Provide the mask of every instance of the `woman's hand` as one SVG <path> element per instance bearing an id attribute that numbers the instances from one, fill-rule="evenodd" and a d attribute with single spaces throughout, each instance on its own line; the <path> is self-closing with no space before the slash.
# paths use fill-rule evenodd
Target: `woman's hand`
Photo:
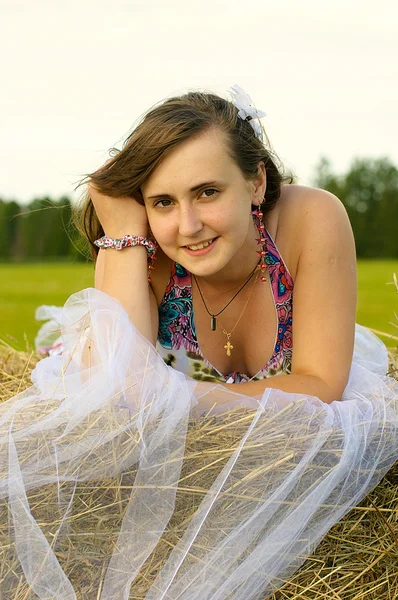
<path id="1" fill-rule="evenodd" d="M 88 193 L 93 203 L 98 218 L 103 228 L 105 235 L 114 238 L 119 238 L 126 234 L 146 236 L 148 233 L 148 222 L 146 210 L 144 206 L 140 204 L 132 197 L 127 196 L 123 197 L 113 197 L 102 194 L 91 180 L 88 186 Z M 104 166 L 112 160 L 108 159 L 104 164 Z"/>

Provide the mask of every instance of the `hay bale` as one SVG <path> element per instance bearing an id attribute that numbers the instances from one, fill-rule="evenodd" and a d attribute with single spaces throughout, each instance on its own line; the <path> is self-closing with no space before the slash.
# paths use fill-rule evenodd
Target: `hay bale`
<path id="1" fill-rule="evenodd" d="M 330 530 L 316 550 L 284 585 L 267 599 L 271 600 L 355 600 L 392 600 L 398 598 L 398 525 L 397 521 L 398 469 L 397 463 L 370 494 Z M 82 599 L 92 600 L 90 592 L 102 577 L 107 565 L 101 557 L 110 556 L 129 499 L 135 476 L 135 469 L 131 469 L 116 477 L 102 480 L 99 487 L 95 481 L 79 482 L 75 494 L 71 511 L 72 518 L 65 524 L 68 533 L 54 549 L 60 564 Z M 242 409 L 223 414 L 222 423 L 228 427 L 220 428 L 220 419 L 207 416 L 191 422 L 187 434 L 185 456 L 178 487 L 174 512 L 166 531 L 151 555 L 144 564 L 132 587 L 130 598 L 143 599 L 160 569 L 183 534 L 193 514 L 217 475 L 230 457 L 242 435 L 242 429 L 237 424 L 247 411 Z M 28 498 L 32 513 L 49 541 L 53 540 L 64 507 L 74 487 L 74 482 L 65 482 L 59 487 L 53 484 L 28 491 Z M 39 358 L 33 353 L 17 352 L 3 343 L 0 347 L 0 400 L 4 401 L 31 386 L 30 373 Z M 0 510 L 0 581 L 6 582 L 10 600 L 29 600 L 37 597 L 29 588 L 18 565 L 14 549 L 9 541 L 7 506 L 3 505 Z M 397 376 L 398 354 L 390 353 L 390 374 Z"/>

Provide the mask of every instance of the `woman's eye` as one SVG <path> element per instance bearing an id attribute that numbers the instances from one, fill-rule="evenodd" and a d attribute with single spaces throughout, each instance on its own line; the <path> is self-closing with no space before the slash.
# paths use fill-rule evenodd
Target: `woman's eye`
<path id="1" fill-rule="evenodd" d="M 208 196 L 206 197 L 210 197 L 214 195 L 217 191 L 216 189 L 210 188 L 203 191 L 205 192 L 202 192 Z M 207 192 L 212 192 L 211 194 L 207 195 Z"/>
<path id="2" fill-rule="evenodd" d="M 153 205 L 155 206 L 159 206 L 165 207 L 169 206 L 171 202 L 170 200 L 165 198 L 158 201 Z M 168 204 L 162 204 L 164 203 L 170 203 Z"/>

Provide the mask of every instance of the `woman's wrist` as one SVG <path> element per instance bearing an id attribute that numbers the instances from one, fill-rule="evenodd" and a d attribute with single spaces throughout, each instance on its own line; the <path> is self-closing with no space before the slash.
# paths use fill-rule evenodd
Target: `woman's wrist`
<path id="1" fill-rule="evenodd" d="M 148 226 L 142 225 L 127 225 L 122 228 L 113 228 L 107 229 L 104 233 L 105 236 L 110 238 L 117 239 L 121 239 L 125 235 L 129 235 L 147 237 L 148 235 Z"/>
<path id="2" fill-rule="evenodd" d="M 146 236 L 142 236 L 129 234 L 125 234 L 119 238 L 113 238 L 109 236 L 104 236 L 94 241 L 94 244 L 99 248 L 105 250 L 116 250 L 118 251 L 133 247 L 134 248 L 141 246 L 144 247 L 147 253 L 148 269 L 147 277 L 148 283 L 152 283 L 151 274 L 155 267 L 154 264 L 157 258 L 156 253 L 158 245 L 156 241 L 148 239 Z"/>
<path id="3" fill-rule="evenodd" d="M 144 236 L 126 234 L 118 238 L 112 238 L 108 236 L 104 236 L 94 241 L 94 244 L 100 248 L 113 248 L 119 250 L 123 249 L 127 247 L 142 245 L 146 247 L 149 255 L 154 254 L 156 250 L 157 244 L 154 240 L 150 240 L 148 237 Z"/>

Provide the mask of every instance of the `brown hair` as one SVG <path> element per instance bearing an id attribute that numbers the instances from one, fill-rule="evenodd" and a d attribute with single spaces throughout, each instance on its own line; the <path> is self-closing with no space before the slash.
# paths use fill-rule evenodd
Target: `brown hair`
<path id="1" fill-rule="evenodd" d="M 233 103 L 212 93 L 198 92 L 190 92 L 184 95 L 168 99 L 150 110 L 127 138 L 121 150 L 111 149 L 112 160 L 80 182 L 78 187 L 90 178 L 94 184 L 102 193 L 112 197 L 129 196 L 143 204 L 140 188 L 165 157 L 179 144 L 215 126 L 225 133 L 229 142 L 230 154 L 240 168 L 245 179 L 249 180 L 257 175 L 259 162 L 263 160 L 267 175 L 267 184 L 264 198 L 265 203 L 262 209 L 264 216 L 273 209 L 280 196 L 282 183 L 292 184 L 294 180 L 291 174 L 285 174 L 279 159 L 273 151 L 265 132 L 267 147 L 259 140 L 249 122 L 238 117 L 238 110 Z M 73 221 L 78 230 L 90 243 L 92 256 L 95 261 L 98 249 L 92 242 L 105 234 L 96 215 L 92 201 L 86 192 L 81 206 L 74 210 Z"/>

